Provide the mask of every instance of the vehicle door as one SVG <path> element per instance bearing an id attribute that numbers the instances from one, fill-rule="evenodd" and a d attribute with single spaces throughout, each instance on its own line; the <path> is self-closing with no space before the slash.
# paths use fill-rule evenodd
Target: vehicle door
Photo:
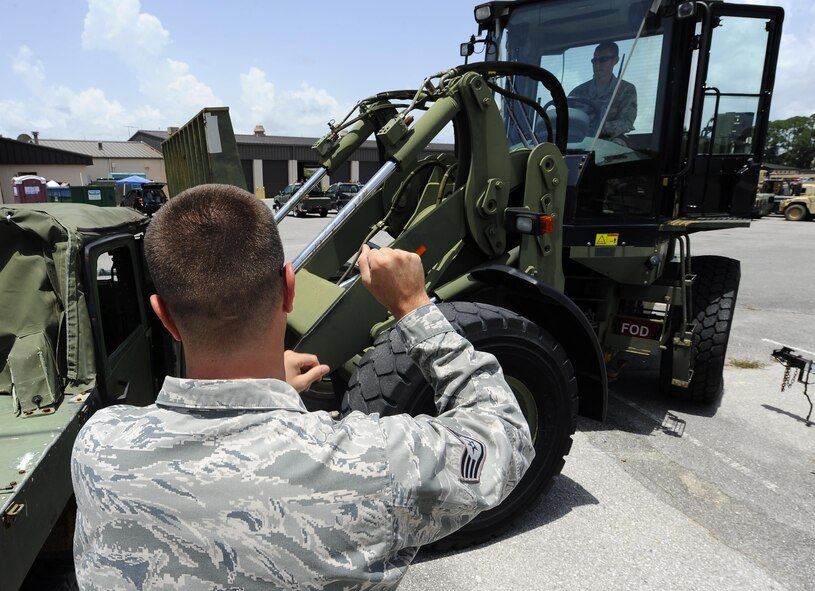
<path id="1" fill-rule="evenodd" d="M 138 247 L 133 235 L 116 235 L 99 239 L 87 245 L 84 250 L 84 269 L 87 304 L 93 331 L 97 373 L 97 385 L 105 404 L 120 403 L 146 405 L 155 401 L 156 387 L 151 360 L 152 331 L 145 307 L 144 289 Z"/>
<path id="2" fill-rule="evenodd" d="M 713 3 L 708 4 L 698 3 L 700 9 L 705 7 L 699 23 L 697 70 L 688 123 L 690 146 L 690 189 L 686 194 L 681 213 L 685 215 L 716 214 L 750 215 L 752 208 L 767 131 L 768 117 L 780 41 L 783 10 L 775 7 Z"/>

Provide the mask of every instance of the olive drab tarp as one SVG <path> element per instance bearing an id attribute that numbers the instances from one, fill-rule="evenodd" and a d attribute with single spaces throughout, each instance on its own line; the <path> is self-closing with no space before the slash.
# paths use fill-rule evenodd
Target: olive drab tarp
<path id="1" fill-rule="evenodd" d="M 0 361 L 0 395 L 9 395 L 16 413 L 33 411 L 56 403 L 63 392 L 70 394 L 80 393 L 94 387 L 96 378 L 93 339 L 82 274 L 82 249 L 96 238 L 121 233 L 133 233 L 146 229 L 148 218 L 129 208 L 102 208 L 91 205 L 51 203 L 24 205 L 0 205 Z"/>

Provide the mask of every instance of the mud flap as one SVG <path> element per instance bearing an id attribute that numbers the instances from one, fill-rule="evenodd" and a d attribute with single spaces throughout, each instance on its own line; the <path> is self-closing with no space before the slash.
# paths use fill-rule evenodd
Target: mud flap
<path id="1" fill-rule="evenodd" d="M 692 339 L 690 335 L 692 334 L 692 327 L 689 327 L 689 331 L 685 333 L 685 339 L 681 332 L 674 335 L 672 342 L 672 367 L 671 384 L 676 387 L 685 388 L 689 386 L 693 373 Z"/>

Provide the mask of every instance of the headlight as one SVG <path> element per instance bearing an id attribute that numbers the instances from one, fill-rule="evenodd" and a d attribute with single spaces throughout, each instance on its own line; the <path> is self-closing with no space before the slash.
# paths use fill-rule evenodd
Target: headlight
<path id="1" fill-rule="evenodd" d="M 475 20 L 480 24 L 491 19 L 492 15 L 492 5 L 486 4 L 475 7 L 474 12 Z"/>

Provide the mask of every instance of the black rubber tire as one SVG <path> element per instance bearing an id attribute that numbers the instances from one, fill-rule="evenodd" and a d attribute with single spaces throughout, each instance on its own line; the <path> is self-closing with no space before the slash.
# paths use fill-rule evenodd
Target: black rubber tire
<path id="1" fill-rule="evenodd" d="M 672 367 L 671 353 L 668 349 L 662 357 L 661 378 L 665 391 L 675 397 L 705 403 L 712 403 L 719 399 L 723 388 L 723 374 L 728 344 L 740 281 L 740 261 L 719 256 L 696 256 L 691 258 L 691 273 L 696 276 L 692 288 L 692 308 L 690 317 L 695 322 L 692 337 L 692 355 L 694 359 L 694 370 L 688 389 L 670 385 L 670 378 Z"/>
<path id="2" fill-rule="evenodd" d="M 328 210 L 325 208 L 321 208 L 319 211 L 319 216 L 322 217 L 326 217 L 328 214 Z"/>
<path id="3" fill-rule="evenodd" d="M 464 335 L 476 349 L 493 353 L 501 365 L 508 382 L 513 388 L 530 425 L 536 456 L 527 473 L 512 493 L 497 507 L 480 515 L 465 527 L 432 545 L 437 549 L 459 549 L 491 539 L 510 527 L 540 496 L 549 490 L 564 464 L 564 457 L 569 453 L 576 424 L 578 401 L 577 383 L 572 365 L 563 349 L 553 337 L 530 321 L 508 310 L 485 304 L 454 302 L 439 305 L 440 309 L 460 334 Z M 433 392 L 418 368 L 408 356 L 399 334 L 393 330 L 379 336 L 370 350 L 361 359 L 359 368 L 352 377 L 341 407 L 345 415 L 353 410 L 384 415 L 404 413 L 437 415 Z"/>
<path id="4" fill-rule="evenodd" d="M 787 221 L 803 221 L 807 219 L 809 215 L 807 210 L 805 206 L 801 204 L 792 204 L 785 208 L 784 212 L 784 216 Z"/>

